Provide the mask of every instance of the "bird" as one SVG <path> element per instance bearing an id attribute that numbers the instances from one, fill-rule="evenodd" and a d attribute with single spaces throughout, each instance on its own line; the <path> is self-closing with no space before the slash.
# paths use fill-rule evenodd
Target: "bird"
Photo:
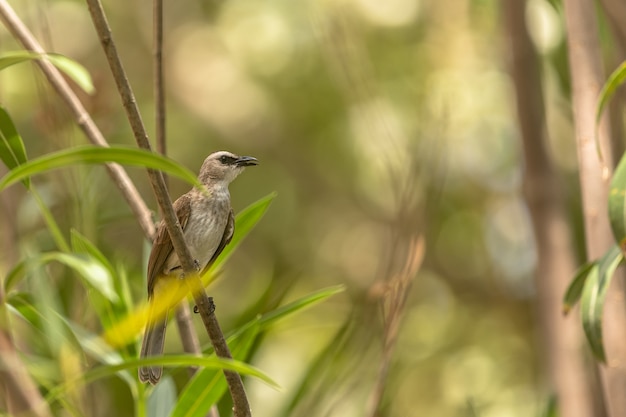
<path id="1" fill-rule="evenodd" d="M 198 175 L 199 181 L 206 187 L 206 191 L 195 187 L 178 198 L 173 204 L 174 209 L 182 229 L 184 237 L 198 270 L 204 272 L 208 269 L 231 240 L 234 232 L 234 216 L 228 186 L 246 167 L 257 165 L 259 160 L 250 156 L 239 156 L 227 151 L 219 151 L 211 154 L 204 160 Z M 155 312 L 159 297 L 163 299 L 168 298 L 163 293 L 173 288 L 166 283 L 184 277 L 182 268 L 163 219 L 157 227 L 147 267 L 147 286 L 149 309 L 140 355 L 143 358 L 162 355 L 164 346 L 167 317 L 167 313 L 158 315 Z M 156 385 L 162 376 L 163 368 L 159 365 L 146 365 L 139 368 L 138 373 L 140 381 Z"/>

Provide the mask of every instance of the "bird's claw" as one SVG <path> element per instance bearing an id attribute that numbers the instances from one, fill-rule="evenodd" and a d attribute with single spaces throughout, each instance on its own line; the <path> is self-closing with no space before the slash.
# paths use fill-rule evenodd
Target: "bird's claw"
<path id="1" fill-rule="evenodd" d="M 199 261 L 194 259 L 194 266 L 197 272 L 198 271 L 199 273 L 200 269 L 200 266 Z"/>
<path id="2" fill-rule="evenodd" d="M 208 302 L 209 306 L 208 306 L 210 314 L 213 314 L 215 311 L 216 307 L 213 300 L 213 297 L 208 297 Z M 199 311 L 199 308 L 196 304 L 193 309 L 193 313 L 197 314 L 201 311 Z"/>

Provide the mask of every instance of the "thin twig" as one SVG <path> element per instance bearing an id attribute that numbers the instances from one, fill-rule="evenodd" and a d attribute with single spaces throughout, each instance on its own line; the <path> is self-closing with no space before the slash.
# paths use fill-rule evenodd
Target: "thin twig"
<path id="1" fill-rule="evenodd" d="M 162 155 L 166 155 L 166 119 L 164 77 L 162 61 L 163 35 L 163 0 L 154 0 L 153 5 L 153 29 L 154 33 L 153 46 L 154 89 L 155 103 L 155 110 L 157 151 Z M 176 321 L 183 348 L 186 352 L 199 355 L 201 353 L 201 349 L 197 334 L 194 329 L 189 306 L 186 302 L 182 302 L 176 311 Z M 190 367 L 189 370 L 191 377 L 197 372 L 198 367 Z M 163 173 L 163 177 L 167 188 L 167 176 Z"/>
<path id="2" fill-rule="evenodd" d="M 37 63 L 52 86 L 66 103 L 69 107 L 78 125 L 92 143 L 99 146 L 108 147 L 108 143 L 82 104 L 56 67 L 44 59 L 39 59 Z M 155 228 L 151 212 L 121 165 L 109 162 L 106 167 L 110 176 L 128 203 L 143 230 L 145 235 L 151 239 L 155 232 Z M 27 50 L 38 53 L 46 52 L 23 23 L 6 0 L 0 0 L 0 19 L 11 33 Z"/>
<path id="3" fill-rule="evenodd" d="M 158 203 L 162 211 L 169 235 L 186 277 L 186 281 L 189 286 L 210 339 L 218 356 L 226 358 L 232 357 L 215 316 L 213 303 L 207 296 L 195 268 L 195 264 L 188 247 L 185 242 L 180 224 L 173 209 L 167 189 L 160 171 L 148 170 L 149 177 Z M 115 46 L 110 29 L 100 2 L 96 0 L 87 0 L 88 7 L 97 32 L 117 85 L 121 98 L 138 145 L 147 150 L 151 149 L 148 137 L 132 91 Z M 235 417 L 251 416 L 250 408 L 240 375 L 230 371 L 224 371 L 233 402 Z"/>
<path id="4" fill-rule="evenodd" d="M 167 155 L 166 140 L 166 116 L 165 93 L 165 84 L 163 66 L 163 0 L 154 0 L 153 5 L 153 19 L 154 31 L 153 44 L 154 92 L 156 128 L 156 137 L 157 151 L 163 155 Z M 164 177 L 167 183 L 167 178 Z"/>
<path id="5" fill-rule="evenodd" d="M 386 284 L 385 293 L 382 297 L 384 318 L 384 335 L 382 356 L 375 384 L 371 392 L 366 409 L 366 416 L 373 417 L 378 415 L 384 393 L 401 323 L 406 302 L 413 280 L 419 269 L 423 260 L 425 249 L 424 238 L 420 235 L 411 238 L 402 270 L 396 275 L 390 278 Z"/>

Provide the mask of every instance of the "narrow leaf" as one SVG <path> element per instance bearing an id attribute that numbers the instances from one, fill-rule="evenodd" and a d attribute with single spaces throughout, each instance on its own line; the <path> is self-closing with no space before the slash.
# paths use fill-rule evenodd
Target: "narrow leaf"
<path id="1" fill-rule="evenodd" d="M 233 356 L 238 359 L 245 360 L 257 336 L 260 332 L 280 319 L 285 318 L 326 299 L 344 290 L 344 286 L 334 286 L 313 293 L 285 305 L 254 319 L 250 322 L 236 331 L 233 335 L 228 338 L 228 344 L 233 346 Z M 211 406 L 219 400 L 227 388 L 221 375 L 213 370 L 203 369 L 196 374 L 181 394 L 178 405 L 172 413 L 171 417 L 197 417 L 204 416 Z"/>
<path id="2" fill-rule="evenodd" d="M 204 417 L 212 406 L 221 398 L 226 391 L 227 387 L 222 373 L 214 369 L 205 368 L 198 371 L 186 386 L 180 396 L 176 407 L 172 410 L 171 417 Z M 242 336 L 234 340 L 234 338 L 229 338 L 228 343 L 232 350 L 232 354 L 235 359 L 244 360 L 247 356 L 259 331 L 258 320 L 249 326 L 245 326 L 245 331 Z"/>
<path id="3" fill-rule="evenodd" d="M 77 164 L 97 164 L 113 162 L 125 165 L 140 166 L 162 171 L 179 178 L 201 189 L 205 188 L 198 180 L 195 174 L 185 167 L 173 160 L 155 153 L 140 149 L 120 146 L 110 147 L 101 147 L 89 145 L 85 145 L 48 154 L 30 161 L 14 168 L 0 180 L 0 191 L 20 180 L 55 169 Z"/>
<path id="4" fill-rule="evenodd" d="M 219 270 L 222 265 L 226 262 L 233 252 L 240 244 L 247 235 L 261 219 L 265 214 L 274 198 L 277 196 L 277 193 L 273 192 L 253 203 L 244 209 L 236 216 L 235 223 L 235 232 L 230 244 L 226 246 L 216 261 L 209 270 L 203 277 L 203 284 L 207 285 L 207 282 L 211 280 L 215 272 Z"/>
<path id="5" fill-rule="evenodd" d="M 579 301 L 587 278 L 591 270 L 596 264 L 596 262 L 588 262 L 579 268 L 569 286 L 568 287 L 563 300 L 563 313 L 568 314 L 572 307 Z"/>
<path id="6" fill-rule="evenodd" d="M 23 141 L 20 135 L 19 135 L 13 122 L 9 115 L 4 108 L 0 107 L 0 158 L 9 169 L 12 169 L 26 162 L 27 158 Z M 30 181 L 27 177 L 23 182 L 27 189 L 30 187 Z"/>
<path id="7" fill-rule="evenodd" d="M 255 377 L 274 387 L 278 387 L 277 383 L 264 373 L 258 369 L 252 366 L 236 360 L 224 359 L 211 356 L 179 355 L 165 355 L 158 357 L 127 359 L 123 363 L 116 365 L 106 365 L 97 367 L 87 372 L 81 377 L 74 379 L 56 387 L 50 391 L 46 397 L 46 401 L 52 401 L 75 387 L 84 385 L 100 379 L 112 376 L 122 370 L 131 370 L 146 365 L 183 366 L 199 366 L 216 369 L 224 369 L 233 371 L 243 375 L 247 375 Z"/>
<path id="8" fill-rule="evenodd" d="M 70 233 L 71 237 L 72 248 L 75 253 L 79 253 L 86 254 L 92 257 L 100 262 L 104 266 L 113 274 L 115 270 L 106 257 L 92 242 L 79 232 L 75 229 L 71 229 Z"/>
<path id="9" fill-rule="evenodd" d="M 87 93 L 92 94 L 95 90 L 89 73 L 82 65 L 71 59 L 62 55 L 53 53 L 39 53 L 27 51 L 13 51 L 0 54 L 0 71 L 13 65 L 28 61 L 38 60 L 42 59 L 47 60 L 68 76 Z"/>
<path id="10" fill-rule="evenodd" d="M 622 250 L 626 250 L 626 154 L 622 156 L 611 181 L 608 202 L 609 219 L 612 231 L 615 239 L 618 243 Z"/>
<path id="11" fill-rule="evenodd" d="M 619 247 L 614 246 L 603 256 L 597 264 L 592 267 L 588 274 L 587 280 L 584 286 L 581 301 L 581 312 L 584 331 L 593 353 L 599 361 L 605 362 L 606 360 L 603 344 L 602 329 L 602 318 L 605 299 L 607 291 L 615 270 L 619 264 L 623 260 L 623 256 Z"/>
<path id="12" fill-rule="evenodd" d="M 41 258 L 41 263 L 46 263 L 52 261 L 56 261 L 64 264 L 77 272 L 87 286 L 97 291 L 112 302 L 118 302 L 118 297 L 115 291 L 112 277 L 109 271 L 100 263 L 96 259 L 86 256 L 74 254 L 58 253 L 54 252 L 44 254 Z"/>
<path id="13" fill-rule="evenodd" d="M 330 297 L 344 291 L 346 287 L 343 285 L 337 285 L 320 290 L 294 301 L 265 314 L 261 318 L 261 324 L 265 327 L 279 320 L 325 300 Z"/>
<path id="14" fill-rule="evenodd" d="M 96 290 L 112 302 L 118 302 L 118 297 L 114 287 L 112 278 L 108 269 L 101 264 L 95 259 L 90 257 L 76 254 L 70 254 L 59 252 L 49 252 L 41 254 L 26 261 L 20 262 L 10 273 L 6 281 L 6 290 L 8 291 L 13 287 L 30 271 L 50 262 L 59 262 L 71 268 L 77 272 L 87 286 Z"/>
<path id="15" fill-rule="evenodd" d="M 607 81 L 603 87 L 599 95 L 598 103 L 596 109 L 596 131 L 601 118 L 604 109 L 607 103 L 613 95 L 617 89 L 619 87 L 623 84 L 626 79 L 626 61 L 624 61 L 609 77 Z"/>

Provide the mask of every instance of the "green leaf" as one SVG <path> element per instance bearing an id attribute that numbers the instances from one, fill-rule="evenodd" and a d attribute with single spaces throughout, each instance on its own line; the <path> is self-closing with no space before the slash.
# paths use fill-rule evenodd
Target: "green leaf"
<path id="1" fill-rule="evenodd" d="M 96 290 L 110 301 L 113 302 L 118 302 L 118 297 L 114 287 L 113 279 L 108 269 L 95 259 L 88 256 L 58 252 L 48 252 L 20 263 L 12 270 L 7 279 L 5 285 L 8 292 L 26 273 L 47 263 L 55 261 L 63 264 L 71 268 L 78 273 L 88 288 L 92 288 Z"/>
<path id="2" fill-rule="evenodd" d="M 9 293 L 12 288 L 23 278 L 28 269 L 27 262 L 26 260 L 22 260 L 15 265 L 8 273 L 4 281 L 4 292 Z"/>
<path id="3" fill-rule="evenodd" d="M 79 232 L 75 229 L 72 228 L 70 232 L 71 236 L 71 242 L 74 253 L 81 254 L 85 254 L 90 256 L 97 260 L 105 267 L 109 270 L 112 275 L 114 275 L 115 271 L 113 267 L 109 261 L 104 255 L 92 242 Z"/>
<path id="4" fill-rule="evenodd" d="M 79 345 L 85 353 L 102 364 L 117 365 L 123 363 L 124 359 L 117 351 L 112 349 L 108 344 L 104 342 L 102 338 L 92 333 L 76 323 L 66 321 L 69 328 L 77 338 Z M 136 386 L 136 378 L 135 374 L 131 375 L 130 370 L 121 370 L 115 374 L 128 385 L 131 390 Z"/>
<path id="5" fill-rule="evenodd" d="M 71 59 L 62 55 L 53 53 L 39 53 L 27 51 L 13 51 L 0 54 L 0 70 L 4 69 L 23 62 L 43 59 L 47 60 L 68 76 L 87 93 L 92 94 L 95 90 L 94 86 L 88 71 L 82 65 Z"/>
<path id="6" fill-rule="evenodd" d="M 227 387 L 225 380 L 222 373 L 213 369 L 205 368 L 198 371 L 191 380 L 185 387 L 180 396 L 176 407 L 172 410 L 171 417 L 204 417 L 212 406 L 217 403 L 226 391 Z M 244 360 L 247 356 L 259 332 L 258 318 L 249 325 L 245 325 L 245 329 L 240 336 L 235 339 L 234 337 L 229 338 L 228 343 L 232 350 L 232 354 L 235 359 Z"/>
<path id="7" fill-rule="evenodd" d="M 32 295 L 27 293 L 12 293 L 7 298 L 7 304 L 11 313 L 28 323 L 34 328 L 42 332 L 44 331 L 44 322 L 46 317 L 41 315 L 35 307 L 32 299 Z"/>
<path id="8" fill-rule="evenodd" d="M 254 319 L 239 329 L 227 339 L 229 346 L 233 346 L 232 351 L 233 357 L 244 361 L 250 351 L 257 336 L 263 330 L 277 321 L 299 312 L 344 290 L 345 286 L 334 286 L 313 293 L 285 305 Z M 170 417 L 196 417 L 205 416 L 212 405 L 219 400 L 227 388 L 222 375 L 218 372 L 208 369 L 203 369 L 196 374 L 181 394 L 178 404 Z"/>
<path id="9" fill-rule="evenodd" d="M 7 302 L 9 309 L 12 313 L 28 323 L 35 329 L 41 332 L 43 336 L 38 338 L 47 344 L 55 343 L 54 349 L 58 349 L 61 345 L 68 343 L 72 346 L 78 347 L 82 345 L 81 340 L 65 317 L 48 306 L 43 306 L 36 303 L 31 294 L 23 293 L 15 293 L 8 297 Z M 46 300 L 52 297 L 48 292 Z M 55 337 L 46 337 L 51 334 Z"/>
<path id="10" fill-rule="evenodd" d="M 140 166 L 162 171 L 179 178 L 201 189 L 205 188 L 198 180 L 195 174 L 182 165 L 171 159 L 146 150 L 120 146 L 104 147 L 85 145 L 48 154 L 25 163 L 13 169 L 0 180 L 0 191 L 20 180 L 51 170 L 69 166 L 75 164 L 97 164 L 113 162 L 125 165 Z"/>
<path id="11" fill-rule="evenodd" d="M 165 356 L 144 358 L 126 359 L 123 363 L 115 365 L 106 365 L 94 368 L 76 379 L 69 381 L 50 390 L 46 398 L 47 401 L 52 401 L 77 386 L 84 385 L 103 378 L 112 376 L 120 371 L 134 369 L 146 365 L 183 366 L 199 366 L 216 369 L 224 369 L 233 371 L 243 375 L 247 375 L 255 377 L 274 387 L 278 387 L 277 383 L 264 373 L 256 368 L 240 361 L 220 358 L 213 356 L 175 355 L 163 355 Z"/>
<path id="12" fill-rule="evenodd" d="M 568 287 L 563 300 L 563 313 L 568 314 L 571 309 L 579 300 L 583 291 L 584 285 L 591 270 L 596 264 L 596 262 L 588 262 L 579 268 L 569 286 Z"/>
<path id="13" fill-rule="evenodd" d="M 277 193 L 273 192 L 253 203 L 244 209 L 236 216 L 235 223 L 235 230 L 234 235 L 229 245 L 227 245 L 211 268 L 213 271 L 217 270 L 223 265 L 233 252 L 264 215 L 268 209 L 270 204 L 277 195 Z"/>
<path id="14" fill-rule="evenodd" d="M 593 353 L 599 361 L 605 362 L 606 360 L 603 344 L 602 335 L 602 318 L 605 299 L 609 285 L 615 270 L 619 264 L 623 259 L 623 254 L 618 246 L 614 246 L 591 268 L 584 286 L 581 301 L 581 312 L 584 331 Z"/>
<path id="15" fill-rule="evenodd" d="M 64 264 L 77 272 L 87 286 L 94 289 L 112 302 L 118 302 L 118 297 L 115 291 L 112 277 L 109 271 L 99 262 L 95 259 L 87 256 L 83 256 L 74 254 L 58 253 L 45 253 L 41 258 L 41 262 L 46 263 L 52 261 L 56 261 Z"/>
<path id="16" fill-rule="evenodd" d="M 603 87 L 599 95 L 598 103 L 596 109 L 596 132 L 604 109 L 606 105 L 609 100 L 613 95 L 617 89 L 619 87 L 623 84 L 626 79 L 626 60 L 610 75 L 607 81 Z"/>
<path id="17" fill-rule="evenodd" d="M 337 285 L 320 290 L 294 301 L 265 314 L 262 315 L 260 322 L 263 327 L 267 327 L 277 321 L 297 312 L 321 302 L 332 296 L 344 291 L 346 287 L 343 285 Z"/>
<path id="18" fill-rule="evenodd" d="M 614 173 L 610 186 L 608 201 L 609 220 L 614 237 L 619 246 L 626 249 L 626 153 L 621 159 Z"/>
<path id="19" fill-rule="evenodd" d="M 18 133 L 12 120 L 4 108 L 0 107 L 0 158 L 9 169 L 12 169 L 26 162 L 27 158 L 24 144 L 22 138 Z M 27 177 L 23 182 L 26 188 L 30 188 L 30 181 Z"/>

